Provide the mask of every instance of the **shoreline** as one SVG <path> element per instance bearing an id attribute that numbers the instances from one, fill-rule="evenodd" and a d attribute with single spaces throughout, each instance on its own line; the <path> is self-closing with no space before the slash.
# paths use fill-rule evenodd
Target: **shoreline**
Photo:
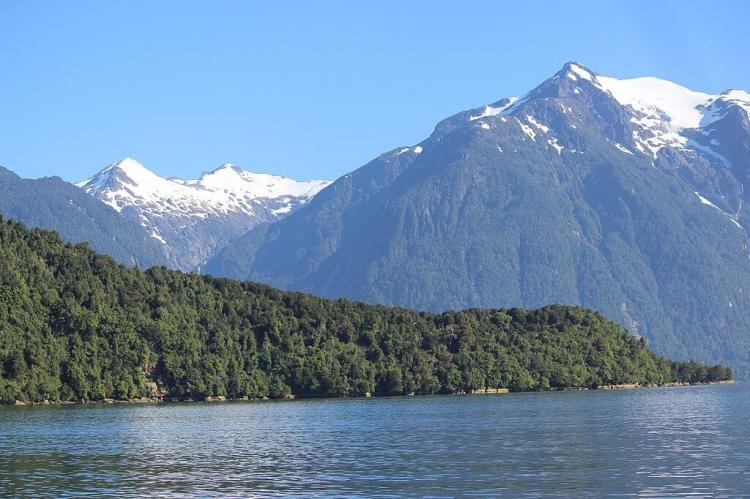
<path id="1" fill-rule="evenodd" d="M 17 400 L 12 403 L 0 403 L 0 406 L 51 406 L 74 405 L 105 405 L 128 404 L 151 404 L 205 402 L 213 403 L 220 402 L 259 402 L 272 400 L 277 401 L 289 400 L 344 399 L 387 398 L 402 396 L 431 396 L 413 393 L 391 396 L 375 396 L 367 393 L 361 396 L 339 397 L 298 397 L 291 395 L 272 399 L 268 397 L 252 397 L 228 398 L 224 396 L 210 396 L 202 399 L 159 397 L 145 397 L 123 400 L 106 398 L 102 400 L 54 401 L 47 400 L 41 401 L 25 401 Z M 506 388 L 488 388 L 480 389 L 470 392 L 461 391 L 445 394 L 430 394 L 434 395 L 453 395 L 457 396 L 472 395 L 494 395 L 516 393 L 536 393 L 574 391 L 598 391 L 631 390 L 654 388 L 686 387 L 712 385 L 734 385 L 736 380 L 721 380 L 701 383 L 674 382 L 658 385 L 620 384 L 608 385 L 601 385 L 593 388 L 587 387 L 564 387 L 545 390 L 532 390 L 513 392 Z"/>

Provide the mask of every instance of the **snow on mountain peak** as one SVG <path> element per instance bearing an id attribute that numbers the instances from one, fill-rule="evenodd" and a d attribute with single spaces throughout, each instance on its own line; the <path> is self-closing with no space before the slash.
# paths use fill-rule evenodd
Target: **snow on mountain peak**
<path id="1" fill-rule="evenodd" d="M 76 184 L 118 211 L 130 206 L 141 206 L 148 205 L 155 209 L 185 214 L 210 212 L 223 213 L 230 211 L 252 212 L 253 203 L 258 199 L 292 197 L 310 198 L 331 182 L 322 180 L 298 181 L 284 177 L 246 171 L 230 163 L 226 163 L 194 180 L 160 177 L 132 158 L 126 158 L 108 166 L 94 176 Z"/>
<path id="2" fill-rule="evenodd" d="M 226 163 L 220 164 L 220 166 L 209 172 L 204 172 L 201 177 L 202 178 L 206 176 L 224 171 L 229 172 L 234 172 L 239 173 L 243 171 L 240 167 L 232 163 Z"/>
<path id="3" fill-rule="evenodd" d="M 654 156 L 662 146 L 683 147 L 689 142 L 682 132 L 682 130 L 699 128 L 704 117 L 704 110 L 715 97 L 705 93 L 694 91 L 667 80 L 651 77 L 644 77 L 620 80 L 612 77 L 596 76 L 595 84 L 611 94 L 621 105 L 631 108 L 635 114 L 630 120 L 642 130 L 635 138 L 640 148 L 648 148 Z"/>
<path id="4" fill-rule="evenodd" d="M 577 81 L 579 78 L 590 81 L 593 81 L 595 75 L 585 67 L 575 62 L 569 62 L 564 66 L 563 71 L 566 77 L 572 80 Z"/>
<path id="5" fill-rule="evenodd" d="M 740 101 L 746 103 L 750 103 L 750 94 L 746 91 L 739 89 L 729 89 L 721 93 L 721 96 L 727 99 Z"/>
<path id="6" fill-rule="evenodd" d="M 321 180 L 299 181 L 275 175 L 249 172 L 227 162 L 213 170 L 205 172 L 197 179 L 163 178 L 130 157 L 109 165 L 92 177 L 76 184 L 89 194 L 127 216 L 135 219 L 146 228 L 149 234 L 164 245 L 166 253 L 174 257 L 176 266 L 188 271 L 203 261 L 217 248 L 260 223 L 270 222 L 285 216 L 306 203 L 331 182 Z"/>
<path id="7" fill-rule="evenodd" d="M 306 181 L 297 181 L 289 178 L 263 173 L 255 173 L 243 170 L 234 165 L 227 163 L 217 169 L 203 175 L 196 181 L 188 181 L 189 185 L 195 186 L 214 191 L 232 192 L 255 198 L 277 198 L 286 196 L 299 197 L 311 197 L 331 182 L 318 180 Z"/>
<path id="8" fill-rule="evenodd" d="M 702 116 L 702 109 L 718 96 L 694 91 L 667 80 L 653 77 L 642 77 L 627 79 L 619 79 L 596 74 L 577 62 L 568 62 L 559 73 L 574 81 L 581 79 L 589 81 L 593 86 L 608 93 L 623 106 L 629 106 L 638 113 L 669 122 L 671 127 L 676 130 L 699 127 Z"/>
<path id="9" fill-rule="evenodd" d="M 634 127 L 633 138 L 635 148 L 641 152 L 655 157 L 662 147 L 687 148 L 696 149 L 692 136 L 697 132 L 704 135 L 708 134 L 708 125 L 726 116 L 729 110 L 739 108 L 745 111 L 750 119 L 750 93 L 742 90 L 728 90 L 718 95 L 695 91 L 667 80 L 653 77 L 643 77 L 620 79 L 601 75 L 576 62 L 568 62 L 553 77 L 522 97 L 506 98 L 496 103 L 476 109 L 464 116 L 484 130 L 491 130 L 492 126 L 484 120 L 496 120 L 506 121 L 504 117 L 511 116 L 518 118 L 522 129 L 528 136 L 528 131 L 524 128 L 525 104 L 536 100 L 557 99 L 573 99 L 587 92 L 603 92 L 620 104 L 630 116 L 630 121 Z M 565 103 L 560 102 L 564 114 L 570 109 Z M 702 146 L 701 152 L 712 154 L 707 146 Z"/>
<path id="10" fill-rule="evenodd" d="M 700 126 L 701 119 L 703 114 L 701 108 L 709 103 L 715 97 L 708 94 L 691 90 L 670 81 L 652 77 L 644 77 L 621 80 L 609 77 L 598 76 L 597 81 L 601 86 L 612 94 L 615 99 L 623 105 L 629 105 L 635 110 L 646 115 L 655 115 L 670 122 L 673 128 L 677 129 L 696 128 Z"/>
<path id="11" fill-rule="evenodd" d="M 122 169 L 127 170 L 145 170 L 145 167 L 141 163 L 134 159 L 130 157 L 126 157 L 121 160 L 109 166 L 116 166 Z"/>
<path id="12" fill-rule="evenodd" d="M 683 148 L 693 144 L 687 136 L 689 131 L 704 128 L 725 115 L 728 105 L 735 105 L 742 109 L 750 116 L 750 94 L 742 90 L 728 90 L 718 95 L 695 91 L 670 81 L 654 77 L 642 77 L 627 79 L 620 79 L 595 74 L 575 63 L 568 63 L 565 68 L 569 76 L 576 75 L 591 82 L 595 87 L 607 92 L 620 104 L 631 110 L 631 122 L 641 129 L 634 138 L 639 149 L 649 149 L 654 156 L 662 146 Z"/>
<path id="13" fill-rule="evenodd" d="M 517 106 L 523 102 L 523 98 L 515 96 L 501 100 L 496 106 L 490 105 L 485 106 L 479 115 L 473 115 L 469 117 L 469 121 L 475 121 L 487 117 L 491 117 L 510 114 Z"/>
<path id="14" fill-rule="evenodd" d="M 748 116 L 749 121 L 750 119 L 750 93 L 742 90 L 735 89 L 731 89 L 721 93 L 718 97 L 716 101 L 724 102 L 736 105 L 745 111 Z"/>

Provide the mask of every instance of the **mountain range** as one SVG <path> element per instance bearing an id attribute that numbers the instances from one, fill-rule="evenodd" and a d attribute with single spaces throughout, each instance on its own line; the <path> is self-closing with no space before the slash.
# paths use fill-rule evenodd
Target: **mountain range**
<path id="1" fill-rule="evenodd" d="M 341 297 L 434 311 L 472 307 L 536 307 L 553 302 L 594 308 L 648 339 L 658 352 L 682 358 L 727 362 L 742 371 L 750 367 L 750 218 L 746 205 L 750 166 L 750 94 L 736 89 L 711 96 L 656 78 L 617 79 L 600 75 L 577 63 L 568 63 L 557 73 L 523 96 L 507 98 L 456 114 L 438 123 L 431 135 L 420 144 L 393 149 L 333 183 L 302 208 L 279 222 L 259 226 L 229 244 L 202 267 L 206 273 L 256 281 L 328 297 Z"/>
<path id="2" fill-rule="evenodd" d="M 331 182 L 320 180 L 298 181 L 278 176 L 249 172 L 227 163 L 195 180 L 160 177 L 132 158 L 126 158 L 108 166 L 92 177 L 76 184 L 86 192 L 112 208 L 126 218 L 143 226 L 150 237 L 158 241 L 169 266 L 183 270 L 197 270 L 217 250 L 233 239 L 259 224 L 278 220 L 306 203 L 319 191 Z"/>
<path id="3" fill-rule="evenodd" d="M 6 170 L 0 171 L 0 213 L 34 226 L 55 229 L 69 242 L 86 242 L 132 267 L 157 265 L 265 283 L 285 289 L 439 312 L 451 309 L 509 307 L 537 308 L 552 303 L 583 306 L 598 310 L 648 341 L 658 353 L 677 358 L 730 364 L 742 378 L 750 375 L 750 217 L 746 205 L 750 175 L 750 94 L 737 89 L 714 94 L 698 92 L 659 78 L 616 79 L 596 73 L 573 61 L 525 95 L 506 98 L 447 117 L 423 142 L 389 151 L 332 183 L 319 180 L 299 182 L 288 178 L 248 172 L 228 163 L 194 180 L 160 177 L 130 157 L 112 164 L 75 186 L 58 179 L 23 180 Z"/>
<path id="4" fill-rule="evenodd" d="M 147 235 L 139 224 L 125 218 L 104 204 L 89 196 L 82 190 L 58 177 L 53 177 L 38 179 L 23 179 L 9 170 L 0 167 L 0 214 L 20 221 L 31 227 L 54 229 L 67 241 L 76 243 L 87 242 L 96 250 L 111 256 L 121 263 L 131 266 L 146 268 L 167 263 L 162 249 L 157 241 Z"/>

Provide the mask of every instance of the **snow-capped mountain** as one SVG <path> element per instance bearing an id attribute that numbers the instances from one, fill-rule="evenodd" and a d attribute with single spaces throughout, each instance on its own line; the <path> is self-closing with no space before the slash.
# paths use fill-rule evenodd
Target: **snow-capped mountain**
<path id="1" fill-rule="evenodd" d="M 691 142 L 696 131 L 703 135 L 709 135 L 715 124 L 734 109 L 744 112 L 746 116 L 750 116 L 750 94 L 741 90 L 728 90 L 718 95 L 713 95 L 691 90 L 669 81 L 652 77 L 645 77 L 622 80 L 593 74 L 578 64 L 570 63 L 563 77 L 576 81 L 581 79 L 613 96 L 632 115 L 630 120 L 635 126 L 632 137 L 635 148 L 642 153 L 650 152 L 656 159 L 659 149 L 666 146 L 680 148 L 692 147 L 705 153 L 721 157 L 712 147 L 697 145 Z"/>
<path id="2" fill-rule="evenodd" d="M 568 63 L 562 70 L 549 80 L 524 96 L 504 99 L 497 104 L 484 106 L 479 114 L 470 114 L 468 120 L 481 127 L 488 127 L 492 125 L 491 119 L 506 121 L 505 116 L 514 116 L 518 125 L 533 141 L 538 130 L 545 134 L 549 131 L 549 127 L 538 122 L 535 117 L 518 112 L 523 104 L 538 98 L 547 99 L 591 95 L 592 87 L 612 98 L 622 106 L 629 118 L 631 135 L 623 140 L 639 152 L 657 157 L 658 151 L 665 146 L 681 149 L 694 149 L 723 161 L 721 154 L 714 148 L 720 144 L 715 140 L 707 145 L 701 145 L 695 134 L 708 136 L 720 121 L 733 111 L 740 111 L 747 120 L 750 115 L 750 93 L 734 89 L 715 95 L 694 91 L 667 80 L 651 77 L 620 79 L 599 75 L 576 63 Z M 564 115 L 569 108 L 561 107 Z M 624 147 L 622 152 L 634 152 Z M 559 153 L 562 149 L 553 146 Z M 616 142 L 615 147 L 623 145 Z M 590 92 L 584 92 L 586 86 Z"/>
<path id="3" fill-rule="evenodd" d="M 550 303 L 578 304 L 598 310 L 648 339 L 659 352 L 674 357 L 728 363 L 750 376 L 750 218 L 746 201 L 750 196 L 750 95 L 738 89 L 709 95 L 657 78 L 618 79 L 599 75 L 577 63 L 571 63 L 527 93 L 461 112 L 438 123 L 430 136 L 418 144 L 389 151 L 339 179 L 306 206 L 276 223 L 256 228 L 229 244 L 203 267 L 209 273 L 259 281 L 287 289 L 436 311 L 474 307 L 535 307 Z"/>
<path id="4" fill-rule="evenodd" d="M 160 244 L 148 235 L 140 224 L 125 218 L 73 185 L 58 177 L 48 177 L 36 179 L 23 178 L 0 166 L 0 215 L 7 219 L 12 218 L 31 227 L 54 230 L 66 241 L 73 244 L 86 243 L 98 252 L 108 255 L 124 265 L 146 268 L 167 263 Z"/>
<path id="5" fill-rule="evenodd" d="M 742 228 L 738 219 L 749 215 L 743 209 L 746 188 L 750 182 L 750 93 L 733 88 L 716 95 L 692 90 L 667 80 L 651 77 L 619 79 L 596 74 L 578 63 L 571 62 L 550 79 L 523 96 L 506 98 L 495 104 L 459 114 L 444 121 L 437 127 L 477 126 L 486 130 L 495 129 L 512 117 L 511 126 L 517 126 L 535 144 L 541 137 L 541 145 L 560 154 L 586 154 L 584 146 L 594 134 L 601 135 L 621 153 L 649 158 L 652 165 L 668 173 L 678 175 L 694 185 L 697 200 L 722 212 L 728 220 Z M 559 109 L 546 109 L 551 101 L 557 101 Z M 540 107 L 536 114 L 528 111 Z"/>
<path id="6" fill-rule="evenodd" d="M 108 166 L 92 177 L 76 184 L 88 193 L 127 217 L 134 219 L 147 229 L 150 236 L 161 243 L 171 265 L 182 270 L 195 270 L 218 248 L 258 224 L 278 220 L 306 203 L 330 182 L 321 180 L 299 181 L 283 177 L 246 171 L 232 164 L 225 164 L 195 180 L 160 177 L 132 158 L 126 158 Z"/>

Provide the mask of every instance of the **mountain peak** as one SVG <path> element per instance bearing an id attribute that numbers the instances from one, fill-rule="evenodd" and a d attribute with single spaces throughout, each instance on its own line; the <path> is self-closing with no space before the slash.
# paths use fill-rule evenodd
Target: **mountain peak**
<path id="1" fill-rule="evenodd" d="M 577 95 L 593 89 L 601 89 L 597 82 L 597 74 L 582 64 L 574 61 L 570 61 L 563 65 L 559 71 L 526 94 L 521 100 L 532 100 L 540 98 L 573 98 Z"/>
<path id="2" fill-rule="evenodd" d="M 123 212 L 143 225 L 151 236 L 166 246 L 174 265 L 186 270 L 193 269 L 208 257 L 214 250 L 258 224 L 273 221 L 284 216 L 306 203 L 320 190 L 330 183 L 326 181 L 302 181 L 266 174 L 248 172 L 231 163 L 224 163 L 213 170 L 204 172 L 199 179 L 164 178 L 149 170 L 135 159 L 128 157 L 111 164 L 92 177 L 76 185 L 119 212 Z"/>
<path id="3" fill-rule="evenodd" d="M 591 306 L 618 318 L 633 332 L 686 355 L 718 355 L 719 348 L 734 359 L 738 339 L 746 338 L 750 316 L 750 264 L 747 256 L 750 182 L 749 123 L 734 119 L 738 113 L 714 127 L 707 127 L 701 118 L 730 109 L 728 103 L 708 110 L 704 104 L 716 98 L 658 78 L 617 79 L 603 76 L 574 61 L 519 98 L 509 98 L 462 111 L 438 123 L 432 135 L 420 143 L 421 155 L 409 147 L 395 149 L 374 159 L 291 216 L 236 239 L 204 267 L 206 271 L 334 297 L 393 304 L 434 311 L 561 302 Z M 722 347 L 696 348 L 715 324 L 721 324 Z M 750 367 L 750 347 L 742 352 Z"/>
<path id="4" fill-rule="evenodd" d="M 93 176 L 87 179 L 74 184 L 85 190 L 90 194 L 108 189 L 111 190 L 120 188 L 124 185 L 135 186 L 144 186 L 156 183 L 163 179 L 148 169 L 138 161 L 130 157 L 126 157 L 121 160 L 112 163 Z M 119 207 L 113 206 L 118 211 L 120 211 Z"/>
<path id="5" fill-rule="evenodd" d="M 122 167 L 122 168 L 139 167 L 143 168 L 143 165 L 135 159 L 129 156 L 127 156 L 122 159 L 112 164 L 115 165 Z"/>
<path id="6" fill-rule="evenodd" d="M 111 164 L 110 169 L 117 169 L 125 173 L 129 177 L 134 179 L 137 177 L 157 177 L 157 175 L 147 168 L 140 162 L 130 157 L 126 157 L 121 160 Z"/>
<path id="7" fill-rule="evenodd" d="M 663 147 L 690 148 L 695 142 L 692 136 L 726 114 L 727 109 L 740 108 L 750 117 L 750 93 L 740 90 L 728 90 L 717 96 L 693 90 L 668 80 L 654 77 L 642 77 L 619 79 L 598 74 L 579 62 L 569 61 L 551 77 L 520 98 L 500 101 L 503 105 L 491 104 L 483 107 L 480 113 L 475 111 L 460 115 L 470 123 L 485 118 L 503 120 L 503 116 L 519 114 L 522 121 L 531 107 L 559 98 L 564 113 L 569 109 L 567 103 L 577 102 L 585 109 L 597 108 L 592 116 L 610 115 L 612 104 L 619 106 L 626 118 L 613 121 L 623 124 L 611 138 L 619 143 L 628 142 L 640 152 L 656 157 L 658 151 Z M 476 125 L 489 131 L 493 128 L 491 124 L 480 122 Z M 701 152 L 711 155 L 714 151 L 708 146 L 701 146 Z M 533 132 L 534 123 L 522 123 L 517 126 L 531 126 Z"/>
<path id="8" fill-rule="evenodd" d="M 592 81 L 595 79 L 596 74 L 590 70 L 584 65 L 574 61 L 568 61 L 556 75 L 559 76 L 566 77 L 574 81 L 581 79 Z"/>
<path id="9" fill-rule="evenodd" d="M 219 172 L 223 170 L 231 170 L 239 173 L 245 171 L 241 169 L 241 168 L 234 164 L 229 162 L 224 162 L 226 163 L 223 163 L 218 167 L 211 171 L 210 173 L 214 173 Z"/>
<path id="10" fill-rule="evenodd" d="M 728 89 L 720 94 L 720 96 L 716 99 L 724 102 L 735 105 L 744 110 L 747 115 L 748 119 L 750 119 L 750 94 L 746 91 L 738 89 Z"/>
<path id="11" fill-rule="evenodd" d="M 2 166 L 0 166 L 0 178 L 5 177 L 5 178 L 9 178 L 20 179 L 20 176 L 19 176 L 14 172 Z"/>
<path id="12" fill-rule="evenodd" d="M 741 100 L 750 102 L 750 94 L 746 91 L 739 89 L 728 89 L 724 91 L 719 95 L 727 98 Z"/>

